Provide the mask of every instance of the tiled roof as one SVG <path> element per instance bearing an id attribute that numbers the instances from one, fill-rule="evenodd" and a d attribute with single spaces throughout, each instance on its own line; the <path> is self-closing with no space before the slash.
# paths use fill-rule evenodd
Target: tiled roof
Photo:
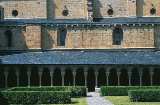
<path id="1" fill-rule="evenodd" d="M 105 51 L 95 50 L 87 51 L 73 50 L 69 50 L 67 51 L 49 51 L 31 52 L 26 52 L 14 54 L 5 55 L 1 55 L 0 58 L 2 64 L 133 64 L 152 65 L 160 65 L 160 51 L 111 51 L 103 50 Z"/>
<path id="2" fill-rule="evenodd" d="M 143 24 L 148 23 L 156 23 L 154 24 L 160 23 L 160 18 L 158 17 L 141 17 L 137 18 L 133 17 L 135 18 L 96 18 L 95 17 L 94 22 L 89 22 L 85 19 L 5 19 L 4 23 L 1 23 L 0 25 L 4 25 L 5 23 L 5 25 L 9 24 L 8 25 L 12 24 L 16 25 L 14 24 L 21 24 L 19 25 L 24 24 L 134 24 L 145 23 Z"/>

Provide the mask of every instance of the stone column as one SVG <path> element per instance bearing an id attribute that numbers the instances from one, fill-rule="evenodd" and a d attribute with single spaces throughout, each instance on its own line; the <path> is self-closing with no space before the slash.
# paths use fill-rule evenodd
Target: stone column
<path id="1" fill-rule="evenodd" d="M 75 67 L 72 68 L 73 80 L 73 86 L 75 86 L 75 80 L 77 68 Z"/>
<path id="2" fill-rule="evenodd" d="M 50 70 L 49 74 L 50 72 L 51 82 L 51 86 L 53 86 L 53 78 L 54 70 L 54 66 L 49 66 L 49 72 Z"/>
<path id="3" fill-rule="evenodd" d="M 121 69 L 119 68 L 117 68 L 117 72 L 118 82 L 118 86 L 120 86 L 120 79 Z"/>
<path id="4" fill-rule="evenodd" d="M 87 79 L 88 71 L 88 67 L 84 67 L 84 71 L 85 81 L 85 86 L 87 86 Z"/>
<path id="5" fill-rule="evenodd" d="M 127 72 L 128 74 L 128 76 L 129 86 L 131 86 L 131 81 L 132 69 L 133 68 L 129 67 Z"/>
<path id="6" fill-rule="evenodd" d="M 15 71 L 17 78 L 17 87 L 19 87 L 19 78 L 20 74 L 19 67 L 18 69 L 16 66 Z"/>
<path id="7" fill-rule="evenodd" d="M 140 82 L 140 86 L 142 86 L 142 78 L 143 72 L 143 68 L 140 68 L 139 70 Z"/>
<path id="8" fill-rule="evenodd" d="M 98 82 L 97 78 L 98 76 L 98 72 L 99 74 L 98 70 L 95 70 L 94 74 L 95 72 L 95 88 L 99 87 L 97 86 Z"/>
<path id="9" fill-rule="evenodd" d="M 41 79 L 43 71 L 43 67 L 39 67 L 38 69 L 39 79 L 39 87 L 41 87 L 42 86 Z"/>
<path id="10" fill-rule="evenodd" d="M 150 85 L 153 86 L 153 79 L 154 71 L 154 67 L 150 67 L 150 72 L 149 70 L 150 78 Z"/>
<path id="11" fill-rule="evenodd" d="M 8 86 L 8 77 L 9 73 L 8 70 L 9 72 L 9 67 L 5 67 L 4 69 L 5 69 L 4 73 L 5 77 L 5 88 L 9 87 Z"/>
<path id="12" fill-rule="evenodd" d="M 112 68 L 108 67 L 105 67 L 106 73 L 105 71 L 106 75 L 106 85 L 109 86 L 109 79 L 110 69 Z"/>
<path id="13" fill-rule="evenodd" d="M 27 70 L 28 82 L 28 87 L 30 87 L 30 81 L 31 71 L 31 67 L 28 67 Z"/>
<path id="14" fill-rule="evenodd" d="M 65 67 L 61 67 L 61 71 L 62 81 L 62 86 L 64 86 L 64 81 L 65 71 Z"/>

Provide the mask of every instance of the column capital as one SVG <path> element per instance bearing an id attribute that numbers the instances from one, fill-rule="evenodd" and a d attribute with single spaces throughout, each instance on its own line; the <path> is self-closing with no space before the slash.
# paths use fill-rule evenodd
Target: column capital
<path id="1" fill-rule="evenodd" d="M 83 68 L 84 72 L 88 72 L 89 66 L 84 66 Z"/>
<path id="2" fill-rule="evenodd" d="M 121 72 L 121 68 L 116 68 L 117 73 L 116 71 L 118 77 L 120 77 Z"/>
<path id="3" fill-rule="evenodd" d="M 31 66 L 27 66 L 27 72 L 31 72 L 31 68 L 32 70 Z"/>
<path id="4" fill-rule="evenodd" d="M 43 67 L 39 66 L 41 67 L 38 67 L 38 72 L 39 76 L 42 76 L 43 71 Z"/>
<path id="5" fill-rule="evenodd" d="M 43 67 L 41 65 L 40 67 L 36 67 L 38 68 L 38 72 L 43 72 Z"/>
<path id="6" fill-rule="evenodd" d="M 111 72 L 104 72 L 106 73 L 106 77 L 108 77 L 110 73 Z"/>
<path id="7" fill-rule="evenodd" d="M 112 66 L 104 66 L 104 68 L 106 72 L 110 72 L 110 69 L 112 69 Z"/>
<path id="8" fill-rule="evenodd" d="M 143 67 L 141 67 L 137 70 L 139 71 L 139 76 L 142 76 L 143 74 Z"/>
<path id="9" fill-rule="evenodd" d="M 149 70 L 150 72 L 154 72 L 155 67 L 151 66 L 149 66 Z"/>
<path id="10" fill-rule="evenodd" d="M 20 72 L 18 68 L 16 68 L 15 72 L 17 77 L 18 76 L 20 75 Z"/>
<path id="11" fill-rule="evenodd" d="M 66 69 L 66 67 L 64 66 L 60 66 L 62 67 L 59 67 L 61 71 L 65 71 Z"/>
<path id="12" fill-rule="evenodd" d="M 72 66 L 69 68 L 73 71 L 77 71 L 77 66 Z"/>
<path id="13" fill-rule="evenodd" d="M 95 76 L 98 76 L 98 73 L 100 72 L 96 71 L 94 72 Z"/>
<path id="14" fill-rule="evenodd" d="M 54 73 L 54 71 L 55 67 L 53 65 L 49 65 L 51 66 L 48 66 L 48 70 L 49 68 L 50 73 Z"/>

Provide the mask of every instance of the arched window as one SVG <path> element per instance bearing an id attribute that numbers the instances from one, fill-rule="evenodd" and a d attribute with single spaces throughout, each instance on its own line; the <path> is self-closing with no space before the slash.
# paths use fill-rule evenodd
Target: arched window
<path id="1" fill-rule="evenodd" d="M 123 33 L 122 29 L 119 28 L 115 28 L 117 29 L 114 29 L 113 34 L 113 45 L 121 45 L 121 41 L 123 40 Z"/>
<path id="2" fill-rule="evenodd" d="M 12 31 L 8 30 L 5 31 L 6 43 L 6 47 L 12 47 Z"/>
<path id="3" fill-rule="evenodd" d="M 57 42 L 58 46 L 65 46 L 66 33 L 66 30 L 64 29 L 60 29 L 58 33 L 58 35 L 57 39 L 58 39 L 57 41 L 58 43 Z"/>

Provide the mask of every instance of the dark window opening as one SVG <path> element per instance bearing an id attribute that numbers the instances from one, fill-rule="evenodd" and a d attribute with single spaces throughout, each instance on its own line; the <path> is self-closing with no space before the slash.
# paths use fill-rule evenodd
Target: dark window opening
<path id="1" fill-rule="evenodd" d="M 66 33 L 66 30 L 64 29 L 62 30 L 60 30 L 58 37 L 58 45 L 61 46 L 65 46 Z"/>
<path id="2" fill-rule="evenodd" d="M 6 42 L 7 46 L 6 44 L 7 47 L 12 47 L 12 32 L 10 30 L 6 30 L 5 33 L 6 38 Z"/>
<path id="3" fill-rule="evenodd" d="M 108 15 L 111 15 L 109 16 L 113 15 L 114 12 L 113 9 L 109 9 L 108 11 Z"/>
<path id="4" fill-rule="evenodd" d="M 123 38 L 123 31 L 119 28 L 118 28 L 114 30 L 113 35 L 113 45 L 121 45 L 121 42 Z"/>
<path id="5" fill-rule="evenodd" d="M 154 8 L 153 7 L 150 11 L 150 13 L 153 14 L 151 15 L 156 14 L 156 9 Z"/>
<path id="6" fill-rule="evenodd" d="M 62 13 L 63 16 L 67 16 L 68 14 L 68 10 L 63 10 Z"/>
<path id="7" fill-rule="evenodd" d="M 18 11 L 17 10 L 13 10 L 12 13 L 12 14 L 14 17 L 18 16 Z"/>

